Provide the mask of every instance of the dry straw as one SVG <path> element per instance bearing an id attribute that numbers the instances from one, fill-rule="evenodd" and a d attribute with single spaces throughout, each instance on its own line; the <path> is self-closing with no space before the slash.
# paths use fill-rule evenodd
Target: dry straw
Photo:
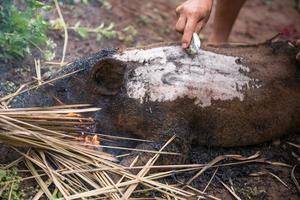
<path id="1" fill-rule="evenodd" d="M 239 155 L 227 155 L 219 156 L 207 164 L 157 165 L 158 157 L 167 155 L 178 156 L 173 152 L 165 152 L 164 150 L 176 137 L 171 137 L 159 151 L 154 151 L 113 146 L 102 146 L 106 148 L 125 149 L 130 152 L 139 151 L 152 155 L 144 166 L 135 166 L 140 157 L 135 158 L 130 166 L 126 167 L 118 164 L 118 158 L 101 150 L 101 145 L 87 144 L 81 139 L 84 132 L 87 137 L 94 121 L 91 117 L 85 117 L 90 113 L 99 111 L 99 108 L 94 108 L 87 104 L 67 105 L 47 107 L 0 109 L 0 141 L 11 146 L 23 156 L 5 168 L 8 168 L 21 162 L 25 163 L 30 174 L 22 180 L 34 179 L 41 188 L 32 199 L 37 200 L 44 196 L 50 199 L 56 194 L 60 194 L 62 199 L 129 199 L 135 197 L 147 197 L 144 192 L 155 192 L 158 198 L 169 199 L 219 199 L 207 193 L 211 180 L 215 177 L 217 170 L 203 191 L 193 188 L 190 184 L 208 169 L 213 168 L 217 169 L 221 167 L 226 166 L 254 163 L 264 163 L 284 167 L 291 167 L 283 163 L 272 162 L 259 158 L 259 153 L 246 157 Z M 184 184 L 175 184 L 166 183 L 165 178 L 181 173 L 195 172 L 194 176 Z M 107 140 L 134 140 L 138 142 L 151 142 L 151 141 L 105 135 L 98 135 L 99 141 Z M 222 182 L 221 183 L 236 199 L 240 199 L 233 189 Z M 13 182 L 6 182 L 7 187 L 12 187 Z M 15 147 L 26 147 L 25 151 Z M 126 154 L 122 159 L 126 158 Z"/>
<path id="2" fill-rule="evenodd" d="M 153 158 L 148 162 L 149 164 L 136 175 L 117 163 L 117 158 L 109 154 L 99 150 L 100 145 L 87 144 L 80 140 L 83 132 L 87 132 L 94 122 L 92 118 L 83 116 L 83 114 L 98 111 L 98 108 L 93 108 L 88 105 L 80 104 L 82 105 L 68 105 L 38 108 L 39 107 L 28 108 L 0 109 L 0 141 L 11 146 L 23 156 L 14 163 L 24 162 L 32 176 L 41 188 L 33 199 L 38 199 L 44 195 L 51 200 L 54 192 L 58 192 L 66 199 L 102 198 L 114 199 L 127 199 L 132 195 L 139 184 L 143 185 L 164 194 L 183 199 L 193 196 L 194 194 L 175 187 L 164 184 L 158 181 L 159 177 L 149 179 L 145 176 L 149 170 L 148 166 L 153 166 L 160 154 L 169 154 L 169 152 L 162 152 L 163 148 L 158 151 L 143 150 L 126 148 L 127 150 L 134 151 L 143 151 L 154 154 Z M 118 139 L 126 140 L 131 138 L 126 138 L 101 135 L 100 140 L 107 138 L 111 140 Z M 27 147 L 26 153 L 14 147 Z M 166 147 L 174 138 L 173 136 L 166 144 Z M 96 168 L 105 170 L 93 171 Z"/>

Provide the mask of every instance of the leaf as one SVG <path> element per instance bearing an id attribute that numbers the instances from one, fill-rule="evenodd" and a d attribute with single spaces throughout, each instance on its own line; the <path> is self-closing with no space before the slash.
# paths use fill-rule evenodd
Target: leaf
<path id="1" fill-rule="evenodd" d="M 36 0 L 34 1 L 29 2 L 31 3 L 31 7 L 38 8 L 42 8 L 45 4 L 39 1 Z"/>
<path id="2" fill-rule="evenodd" d="M 114 23 L 113 22 L 109 24 L 109 26 L 105 29 L 108 30 L 112 30 L 114 27 Z"/>
<path id="3" fill-rule="evenodd" d="M 64 23 L 60 18 L 58 18 L 54 20 L 50 20 L 50 23 L 51 27 L 55 28 L 53 29 L 63 30 L 64 26 L 63 22 Z"/>
<path id="4" fill-rule="evenodd" d="M 74 26 L 75 30 L 76 29 L 80 26 L 80 21 L 78 21 Z"/>
<path id="5" fill-rule="evenodd" d="M 103 29 L 105 25 L 103 24 L 105 23 L 101 23 L 96 29 L 96 32 L 100 32 L 101 30 L 102 29 Z"/>
<path id="6" fill-rule="evenodd" d="M 44 56 L 44 58 L 48 61 L 49 61 L 53 60 L 55 56 L 55 52 L 49 51 L 51 50 L 47 50 L 43 52 Z"/>
<path id="7" fill-rule="evenodd" d="M 103 34 L 107 39 L 111 39 L 116 37 L 117 34 L 116 31 L 104 31 Z"/>
<path id="8" fill-rule="evenodd" d="M 56 47 L 56 43 L 51 39 L 49 39 L 46 41 L 46 45 L 50 48 L 52 49 Z"/>
<path id="9" fill-rule="evenodd" d="M 81 37 L 85 39 L 89 37 L 89 33 L 87 28 L 83 27 L 79 27 L 76 29 L 75 30 Z"/>
<path id="10" fill-rule="evenodd" d="M 5 0 L 0 9 L 0 17 L 1 21 L 0 26 L 0 60 L 8 61 L 14 59 L 19 59 L 31 54 L 31 49 L 36 48 L 40 49 L 40 45 L 47 45 L 48 36 L 46 35 L 49 22 L 47 22 L 41 12 L 43 10 L 47 7 L 46 4 L 41 1 L 33 0 L 26 0 L 25 8 L 19 9 L 21 8 L 16 7 L 14 1 Z"/>
<path id="11" fill-rule="evenodd" d="M 125 32 L 133 36 L 135 36 L 139 33 L 138 32 L 135 28 L 135 27 L 131 25 L 126 27 L 122 30 Z"/>
<path id="12" fill-rule="evenodd" d="M 96 41 L 100 41 L 102 38 L 102 34 L 100 33 L 96 33 Z"/>

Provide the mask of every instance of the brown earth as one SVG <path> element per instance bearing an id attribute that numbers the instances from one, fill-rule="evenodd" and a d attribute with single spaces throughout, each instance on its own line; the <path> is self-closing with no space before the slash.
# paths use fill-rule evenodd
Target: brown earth
<path id="1" fill-rule="evenodd" d="M 180 35 L 172 29 L 176 21 L 175 8 L 182 1 L 176 0 L 111 0 L 112 9 L 105 9 L 95 2 L 85 5 L 62 5 L 62 11 L 67 24 L 74 25 L 79 20 L 83 26 L 96 27 L 103 22 L 108 23 L 113 21 L 120 37 L 128 35 L 123 29 L 131 25 L 136 29 L 138 35 L 133 36 L 133 41 L 125 42 L 117 38 L 107 40 L 95 41 L 95 36 L 85 39 L 80 38 L 77 33 L 70 31 L 67 53 L 67 62 L 84 55 L 89 54 L 108 47 L 132 47 L 160 42 L 174 42 L 180 41 Z M 300 15 L 296 8 L 296 0 L 290 0 L 283 1 L 277 0 L 249 0 L 243 8 L 233 30 L 229 41 L 247 43 L 255 43 L 266 40 L 279 32 L 283 32 L 283 39 L 294 39 L 300 36 Z M 300 199 L 290 175 L 292 168 L 277 167 L 259 164 L 250 164 L 231 167 L 222 167 L 217 173 L 217 177 L 228 185 L 232 184 L 239 196 L 243 199 Z M 259 150 L 263 157 L 269 160 L 283 162 L 293 166 L 300 163 L 295 156 L 300 154 L 300 150 L 287 144 L 287 142 L 300 143 L 299 134 L 294 133 L 289 136 L 271 143 L 266 143 L 250 147 L 225 149 L 196 146 L 191 150 L 189 163 L 205 163 L 219 155 L 234 154 L 250 155 Z M 8 81 L 13 82 L 18 85 L 31 79 L 34 74 L 31 58 L 26 61 L 9 64 L 0 63 L 1 83 Z M 216 178 L 208 189 L 208 193 L 213 194 L 223 199 L 234 199 Z M 53 38 L 57 44 L 55 60 L 60 61 L 63 43 L 63 34 L 52 29 L 48 35 Z M 201 177 L 194 181 L 194 185 L 202 191 L 215 169 L 208 171 Z M 286 183 L 287 187 L 270 175 L 255 177 L 250 177 L 249 174 L 266 170 L 275 174 Z M 203 32 L 204 39 L 211 33 L 213 17 L 211 18 Z M 6 150 L 2 148 L 0 162 L 4 163 L 9 161 Z M 43 72 L 60 67 L 45 65 Z M 6 87 L 0 84 L 0 95 L 8 91 Z M 50 20 L 58 17 L 54 10 L 49 16 Z M 296 178 L 300 179 L 300 171 L 297 167 Z M 185 177 L 176 177 L 180 179 Z M 190 176 L 194 174 L 186 174 Z"/>

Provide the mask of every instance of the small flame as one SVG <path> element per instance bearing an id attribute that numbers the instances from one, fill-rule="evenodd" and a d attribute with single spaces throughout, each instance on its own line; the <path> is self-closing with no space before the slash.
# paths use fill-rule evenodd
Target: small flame
<path id="1" fill-rule="evenodd" d="M 84 144 L 90 144 L 91 141 L 89 135 L 88 135 L 84 137 Z"/>
<path id="2" fill-rule="evenodd" d="M 95 145 L 99 146 L 100 145 L 100 141 L 97 135 L 94 135 L 92 139 L 92 144 Z"/>
<path id="3" fill-rule="evenodd" d="M 68 113 L 65 115 L 68 117 L 82 117 L 80 114 L 72 112 Z"/>
<path id="4" fill-rule="evenodd" d="M 71 113 L 67 113 L 66 116 L 69 117 L 82 118 L 82 115 L 78 114 L 79 113 L 69 112 Z M 85 121 L 82 119 L 78 119 L 80 123 L 83 123 Z M 87 119 L 90 120 L 90 118 Z"/>
<path id="5" fill-rule="evenodd" d="M 83 143 L 83 144 L 88 146 L 92 145 L 97 147 L 97 149 L 100 145 L 100 139 L 98 135 L 95 135 L 92 137 L 88 135 L 84 135 L 80 137 L 75 138 L 77 139 L 75 140 Z"/>

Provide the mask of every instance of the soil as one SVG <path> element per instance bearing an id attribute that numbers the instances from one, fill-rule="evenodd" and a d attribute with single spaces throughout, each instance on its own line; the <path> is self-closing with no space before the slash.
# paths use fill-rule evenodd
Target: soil
<path id="1" fill-rule="evenodd" d="M 112 6 L 110 10 L 93 1 L 86 5 L 76 4 L 66 4 L 61 6 L 66 23 L 74 26 L 79 20 L 82 25 L 89 27 L 98 27 L 103 21 L 106 25 L 112 22 L 116 23 L 114 28 L 118 33 L 118 37 L 111 39 L 103 39 L 98 42 L 93 34 L 87 39 L 83 39 L 73 31 L 69 31 L 69 37 L 66 61 L 71 61 L 82 56 L 92 53 L 104 48 L 122 48 L 148 45 L 160 42 L 179 42 L 181 35 L 174 31 L 174 25 L 176 21 L 175 8 L 183 1 L 177 0 L 109 0 Z M 260 164 L 248 164 L 219 168 L 207 192 L 223 199 L 235 199 L 221 184 L 219 180 L 233 187 L 239 196 L 243 199 L 299 199 L 299 194 L 291 178 L 291 168 Z M 281 39 L 293 40 L 300 36 L 300 14 L 295 0 L 254 0 L 246 2 L 239 15 L 230 37 L 230 42 L 249 43 L 256 43 L 267 40 L 279 32 L 282 32 Z M 261 152 L 262 157 L 272 161 L 284 162 L 292 166 L 299 164 L 299 159 L 300 149 L 291 146 L 286 142 L 300 143 L 299 133 L 291 133 L 289 136 L 272 142 L 254 146 L 239 148 L 214 148 L 195 146 L 190 154 L 189 163 L 207 163 L 218 155 L 231 154 L 239 154 L 248 156 L 258 151 Z M 0 96 L 13 91 L 21 84 L 33 78 L 34 74 L 33 58 L 31 57 L 23 61 L 17 61 L 13 63 L 0 63 Z M 55 30 L 50 30 L 49 35 L 57 44 L 55 61 L 61 60 L 63 41 L 63 33 Z M 192 184 L 198 189 L 203 190 L 214 171 L 213 169 L 208 171 L 202 176 L 196 179 Z M 0 163 L 7 163 L 13 159 L 7 149 L 1 146 L 0 151 Z M 272 175 L 253 177 L 249 174 L 262 171 L 268 171 L 279 177 L 288 186 L 285 186 Z M 214 11 L 208 23 L 202 33 L 205 42 L 212 30 L 213 18 Z M 43 64 L 43 73 L 59 69 L 59 65 Z M 47 17 L 51 19 L 57 19 L 57 14 L 54 9 Z M 123 29 L 132 25 L 135 29 L 130 34 Z M 295 176 L 300 180 L 300 170 L 298 166 Z M 125 42 L 122 38 L 131 35 Z M 192 173 L 185 176 L 192 176 Z"/>

